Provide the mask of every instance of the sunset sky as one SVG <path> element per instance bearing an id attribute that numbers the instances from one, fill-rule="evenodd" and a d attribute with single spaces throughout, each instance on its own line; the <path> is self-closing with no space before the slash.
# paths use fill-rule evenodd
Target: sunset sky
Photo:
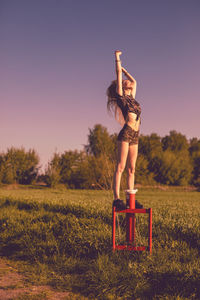
<path id="1" fill-rule="evenodd" d="M 33 148 L 38 152 L 43 168 L 51 158 L 54 152 L 62 153 L 66 150 L 82 150 L 87 141 L 87 136 L 90 128 L 99 123 L 106 127 L 110 133 L 119 131 L 120 127 L 113 118 L 109 116 L 106 110 L 106 88 L 115 77 L 114 64 L 114 53 L 116 49 L 122 50 L 122 65 L 134 76 L 138 83 L 136 98 L 142 107 L 142 115 L 141 134 L 149 134 L 154 132 L 164 137 L 172 129 L 182 133 L 189 139 L 193 137 L 200 138 L 200 0 L 103 0 L 99 1 L 95 0 L 0 0 L 0 153 L 12 146 L 19 147 L 24 146 L 26 150 Z"/>

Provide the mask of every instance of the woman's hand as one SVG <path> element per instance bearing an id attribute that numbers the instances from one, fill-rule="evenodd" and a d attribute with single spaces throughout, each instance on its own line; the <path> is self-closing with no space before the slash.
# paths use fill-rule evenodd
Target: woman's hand
<path id="1" fill-rule="evenodd" d="M 123 53 L 121 51 L 117 50 L 116 49 L 115 54 L 116 60 L 120 60 L 120 55 Z"/>

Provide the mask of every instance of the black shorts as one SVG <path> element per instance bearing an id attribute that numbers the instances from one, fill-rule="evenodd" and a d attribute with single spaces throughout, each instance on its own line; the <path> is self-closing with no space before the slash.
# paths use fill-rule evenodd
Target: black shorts
<path id="1" fill-rule="evenodd" d="M 122 129 L 119 133 L 117 140 L 119 141 L 123 141 L 127 142 L 131 145 L 136 144 L 138 144 L 139 136 L 139 131 L 136 131 L 132 129 L 129 125 L 125 124 Z"/>

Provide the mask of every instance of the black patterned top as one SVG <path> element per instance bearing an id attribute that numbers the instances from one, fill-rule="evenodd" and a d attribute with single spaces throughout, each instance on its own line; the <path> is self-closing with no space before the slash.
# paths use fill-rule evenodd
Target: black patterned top
<path id="1" fill-rule="evenodd" d="M 132 96 L 126 95 L 120 96 L 118 93 L 117 96 L 117 104 L 121 110 L 124 118 L 126 121 L 127 116 L 129 112 L 134 113 L 137 115 L 136 121 L 137 120 L 138 120 L 141 114 L 141 109 L 140 105 Z"/>

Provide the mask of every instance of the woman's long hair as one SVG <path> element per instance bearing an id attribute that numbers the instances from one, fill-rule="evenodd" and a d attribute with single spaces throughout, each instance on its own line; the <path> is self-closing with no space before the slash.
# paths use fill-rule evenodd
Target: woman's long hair
<path id="1" fill-rule="evenodd" d="M 117 80 L 113 80 L 107 90 L 107 94 L 106 92 L 108 98 L 107 103 L 107 108 L 108 112 L 112 113 L 113 111 L 116 120 L 123 126 L 125 123 L 125 121 L 121 110 L 117 104 L 117 94 L 116 90 L 117 86 Z M 123 82 L 122 80 L 122 84 L 123 86 Z"/>

